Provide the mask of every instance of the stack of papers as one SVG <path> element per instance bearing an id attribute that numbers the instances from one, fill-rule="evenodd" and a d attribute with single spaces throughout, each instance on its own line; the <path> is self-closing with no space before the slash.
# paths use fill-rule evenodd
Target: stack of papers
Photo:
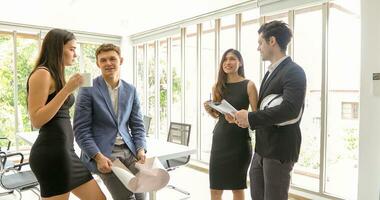
<path id="1" fill-rule="evenodd" d="M 232 105 L 225 100 L 224 99 L 220 102 L 214 102 L 212 101 L 208 103 L 210 107 L 211 107 L 219 112 L 223 114 L 232 114 L 230 115 L 235 116 L 235 114 L 237 111 Z"/>
<path id="2" fill-rule="evenodd" d="M 170 178 L 168 173 L 163 167 L 159 160 L 156 158 L 147 158 L 144 164 L 136 163 L 136 167 L 140 170 L 135 176 L 118 158 L 113 162 L 112 169 L 114 173 L 124 185 L 126 187 L 133 193 L 138 193 L 156 191 L 164 187 L 168 184 Z"/>

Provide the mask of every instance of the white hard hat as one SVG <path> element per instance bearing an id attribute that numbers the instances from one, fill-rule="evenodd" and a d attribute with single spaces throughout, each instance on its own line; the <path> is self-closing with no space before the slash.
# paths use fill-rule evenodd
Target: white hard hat
<path id="1" fill-rule="evenodd" d="M 281 94 L 270 94 L 263 99 L 260 105 L 260 110 L 265 110 L 265 109 L 280 105 L 282 103 L 283 99 Z M 293 124 L 299 121 L 302 115 L 303 109 L 303 107 L 302 106 L 299 115 L 296 117 L 298 118 L 292 119 L 275 125 L 280 126 L 284 126 L 288 125 Z"/>

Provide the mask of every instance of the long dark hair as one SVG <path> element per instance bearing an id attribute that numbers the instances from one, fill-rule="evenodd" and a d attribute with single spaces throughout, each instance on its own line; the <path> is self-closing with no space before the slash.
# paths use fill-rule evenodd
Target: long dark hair
<path id="1" fill-rule="evenodd" d="M 39 55 L 34 68 L 29 76 L 28 81 L 31 75 L 37 68 L 42 66 L 47 68 L 49 70 L 50 74 L 55 82 L 55 91 L 58 91 L 62 89 L 66 82 L 65 80 L 64 61 L 63 51 L 64 45 L 70 41 L 75 39 L 74 34 L 68 31 L 61 29 L 53 29 L 48 32 L 43 41 Z M 27 82 L 27 90 L 29 89 L 29 85 Z"/>
<path id="2" fill-rule="evenodd" d="M 225 51 L 220 62 L 219 66 L 218 79 L 215 87 L 215 91 L 213 91 L 214 95 L 213 96 L 213 100 L 216 101 L 221 101 L 224 95 L 227 81 L 227 75 L 224 71 L 223 68 L 223 64 L 225 60 L 228 53 L 231 53 L 235 55 L 239 61 L 240 63 L 240 65 L 238 69 L 238 75 L 244 78 L 245 78 L 244 69 L 244 62 L 241 54 L 238 50 L 232 49 L 227 49 L 229 50 Z"/>

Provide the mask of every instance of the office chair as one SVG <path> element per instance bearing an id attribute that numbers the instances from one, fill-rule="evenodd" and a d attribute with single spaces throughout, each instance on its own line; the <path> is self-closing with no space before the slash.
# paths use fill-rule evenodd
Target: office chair
<path id="1" fill-rule="evenodd" d="M 0 137 L 0 141 L 3 140 L 5 140 L 7 144 L 6 146 L 6 150 L 4 150 L 4 147 L 3 149 L 1 144 L 0 146 L 0 151 L 9 151 L 10 149 L 11 144 L 11 140 L 10 140 L 6 137 Z M 1 143 L 3 143 L 2 141 Z"/>
<path id="2" fill-rule="evenodd" d="M 4 145 L 0 145 L 0 152 L 2 152 L 8 154 L 10 153 L 11 141 L 9 138 L 5 137 L 0 137 L 0 141 L 4 141 L 5 139 L 6 144 L 6 148 L 3 148 L 3 146 Z M 1 165 L 3 166 L 0 166 L 0 170 L 1 169 L 12 167 L 14 166 L 14 162 L 9 160 L 6 161 L 6 162 Z M 1 142 L 1 144 L 5 143 L 3 142 Z"/>
<path id="3" fill-rule="evenodd" d="M 143 118 L 144 125 L 146 132 L 146 136 L 148 136 L 150 126 L 151 120 L 152 118 L 149 116 L 144 115 Z"/>
<path id="4" fill-rule="evenodd" d="M 189 146 L 190 133 L 191 129 L 191 125 L 182 123 L 171 122 L 170 125 L 167 140 L 169 142 L 182 145 Z M 162 163 L 165 168 L 167 171 L 171 171 L 180 166 L 183 166 L 187 164 L 190 160 L 190 155 L 188 156 L 184 156 L 184 157 L 167 160 L 163 162 Z M 188 197 L 190 197 L 190 193 L 182 189 L 172 185 L 168 185 L 167 187 L 175 190 L 186 195 Z"/>
<path id="5" fill-rule="evenodd" d="M 0 194 L 1 196 L 6 195 L 12 194 L 16 191 L 19 195 L 19 199 L 22 200 L 22 191 L 29 189 L 34 193 L 40 198 L 38 186 L 38 182 L 35 176 L 31 170 L 22 170 L 22 167 L 30 163 L 24 162 L 24 156 L 21 152 L 9 153 L 5 153 L 4 151 L 0 151 L 0 166 L 1 170 L 0 175 L 0 186 L 8 191 Z M 18 164 L 13 164 L 13 166 L 7 166 L 8 159 L 15 156 L 19 156 L 20 158 Z"/>

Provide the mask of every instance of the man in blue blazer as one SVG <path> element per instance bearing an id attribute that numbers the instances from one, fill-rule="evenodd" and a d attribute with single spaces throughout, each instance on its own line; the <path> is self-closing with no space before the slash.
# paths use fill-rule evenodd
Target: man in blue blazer
<path id="1" fill-rule="evenodd" d="M 300 151 L 301 139 L 300 118 L 304 104 L 306 89 L 306 76 L 304 70 L 291 59 L 286 53 L 287 46 L 291 39 L 292 33 L 286 24 L 280 21 L 273 21 L 262 25 L 259 30 L 258 50 L 260 51 L 262 59 L 271 63 L 265 75 L 260 87 L 259 97 L 257 105 L 261 107 L 265 107 L 265 105 L 260 106 L 264 101 L 265 97 L 275 94 L 281 95 L 283 100 L 279 105 L 273 106 L 254 112 L 247 112 L 247 110 L 242 110 L 236 113 L 236 123 L 241 127 L 249 127 L 256 130 L 255 135 L 256 142 L 254 155 L 251 164 L 250 173 L 251 187 L 251 196 L 253 200 L 287 200 L 291 174 L 294 164 L 298 159 Z"/>
<path id="2" fill-rule="evenodd" d="M 81 88 L 78 94 L 75 108 L 74 123 L 74 132 L 76 141 L 82 150 L 81 157 L 86 166 L 93 172 L 99 175 L 110 192 L 114 200 L 125 199 L 145 199 L 145 194 L 134 194 L 125 187 L 114 174 L 111 170 L 113 160 L 118 159 L 135 174 L 139 171 L 135 167 L 136 162 L 145 163 L 145 158 L 146 146 L 145 131 L 138 96 L 135 87 L 120 79 L 120 66 L 123 61 L 120 52 L 120 48 L 112 44 L 102 44 L 96 51 L 96 62 L 101 71 L 102 75 L 93 80 L 93 87 L 89 87 Z"/>

